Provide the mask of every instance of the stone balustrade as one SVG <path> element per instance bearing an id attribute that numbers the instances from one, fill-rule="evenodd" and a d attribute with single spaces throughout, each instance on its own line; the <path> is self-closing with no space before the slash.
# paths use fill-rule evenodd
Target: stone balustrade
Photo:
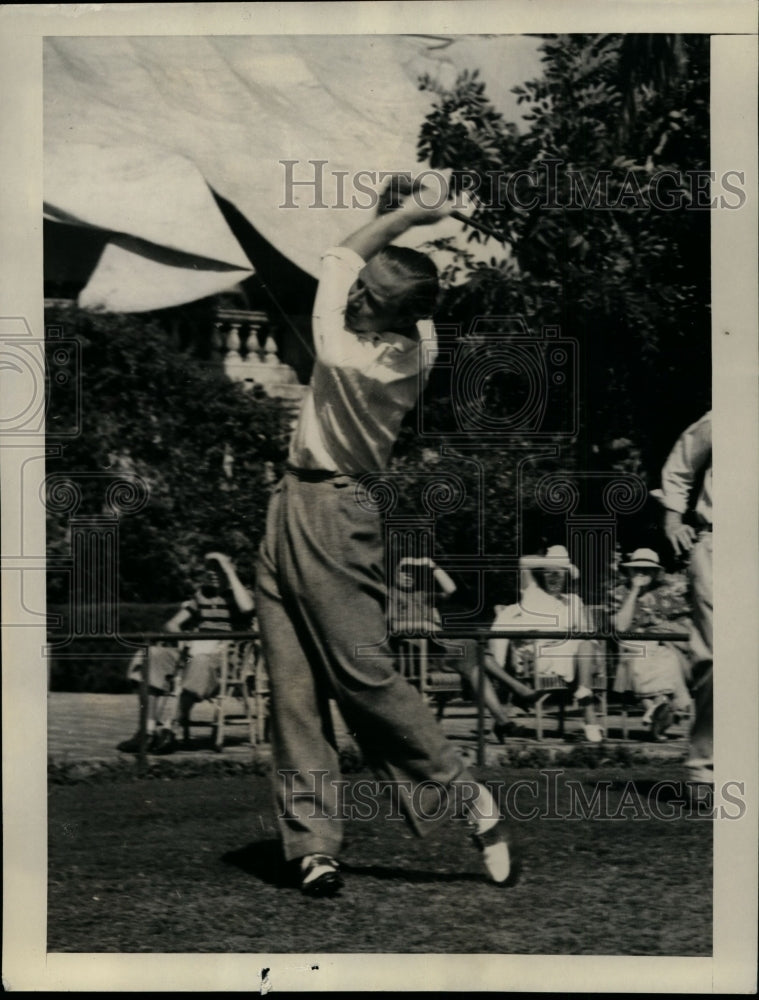
<path id="1" fill-rule="evenodd" d="M 263 312 L 234 309 L 218 309 L 212 334 L 212 349 L 214 357 L 223 363 L 224 371 L 230 379 L 245 383 L 250 388 L 260 385 L 269 397 L 278 397 L 299 405 L 306 388 L 299 382 L 293 369 L 280 360 L 276 344 L 271 333 L 269 317 Z"/>

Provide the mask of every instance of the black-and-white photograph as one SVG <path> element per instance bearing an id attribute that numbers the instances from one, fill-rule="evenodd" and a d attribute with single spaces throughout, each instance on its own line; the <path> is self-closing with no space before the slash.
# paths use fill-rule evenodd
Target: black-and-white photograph
<path id="1" fill-rule="evenodd" d="M 481 4 L 394 5 L 300 5 L 301 23 L 269 4 L 220 5 L 247 20 L 212 22 L 211 4 L 187 5 L 198 21 L 172 20 L 171 5 L 152 4 L 155 23 L 106 8 L 85 29 L 37 26 L 38 62 L 29 72 L 40 128 L 31 205 L 38 302 L 25 313 L 3 286 L 0 439 L 4 476 L 5 719 L 19 725 L 31 698 L 39 698 L 44 800 L 38 804 L 42 908 L 25 933 L 68 989 L 477 989 L 621 989 L 611 958 L 640 960 L 626 991 L 749 992 L 756 987 L 755 631 L 756 565 L 756 306 L 736 299 L 736 282 L 755 283 L 756 188 L 756 142 L 724 143 L 741 123 L 731 97 L 756 83 L 756 40 L 738 17 L 734 37 L 718 36 L 712 20 L 583 18 L 478 20 Z M 19 959 L 5 950 L 4 985 L 14 990 Z M 33 809 L 14 800 L 12 835 Z M 739 953 L 724 943 L 742 913 Z M 735 259 L 719 268 L 715 248 L 735 248 Z M 25 892 L 21 863 L 7 892 Z M 24 736 L 14 735 L 13 760 L 24 760 Z"/>

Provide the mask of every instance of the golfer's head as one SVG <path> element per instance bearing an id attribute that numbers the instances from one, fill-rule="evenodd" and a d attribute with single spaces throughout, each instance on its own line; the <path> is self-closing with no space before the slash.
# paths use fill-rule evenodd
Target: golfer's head
<path id="1" fill-rule="evenodd" d="M 415 250 L 391 245 L 378 253 L 366 263 L 349 291 L 346 305 L 345 322 L 347 328 L 356 333 L 400 332 L 414 325 L 418 320 L 432 315 L 439 292 L 437 269 L 429 257 Z"/>

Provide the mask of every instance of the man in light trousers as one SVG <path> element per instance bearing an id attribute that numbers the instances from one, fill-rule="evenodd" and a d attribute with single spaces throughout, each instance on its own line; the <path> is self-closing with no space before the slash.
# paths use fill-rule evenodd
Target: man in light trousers
<path id="1" fill-rule="evenodd" d="M 675 444 L 662 470 L 662 488 L 652 492 L 665 508 L 664 530 L 677 555 L 689 555 L 689 572 L 693 617 L 693 627 L 691 636 L 692 690 L 695 706 L 695 714 L 690 739 L 690 754 L 686 766 L 693 781 L 713 783 L 713 663 L 712 640 L 713 615 L 712 552 L 712 455 L 711 410 L 684 431 Z M 689 510 L 692 515 L 692 524 L 683 518 Z"/>
<path id="2" fill-rule="evenodd" d="M 358 486 L 360 476 L 385 470 L 404 416 L 417 402 L 423 365 L 434 359 L 432 314 L 439 291 L 436 268 L 426 255 L 390 244 L 412 226 L 433 223 L 451 214 L 451 202 L 427 208 L 418 192 L 405 198 L 397 211 L 377 217 L 325 255 L 312 318 L 316 357 L 312 378 L 290 446 L 288 470 L 272 495 L 258 566 L 256 601 L 263 648 L 271 683 L 271 722 L 276 806 L 285 859 L 296 865 L 302 891 L 309 895 L 334 896 L 343 885 L 338 861 L 343 837 L 343 805 L 338 754 L 328 703 L 334 699 L 377 777 L 391 783 L 411 828 L 422 836 L 441 818 L 435 805 L 447 794 L 459 795 L 491 880 L 504 884 L 510 872 L 509 852 L 496 804 L 486 787 L 475 782 L 420 695 L 395 670 L 387 629 L 387 586 L 381 518 Z M 377 653 L 361 655 L 357 647 L 377 643 Z"/>

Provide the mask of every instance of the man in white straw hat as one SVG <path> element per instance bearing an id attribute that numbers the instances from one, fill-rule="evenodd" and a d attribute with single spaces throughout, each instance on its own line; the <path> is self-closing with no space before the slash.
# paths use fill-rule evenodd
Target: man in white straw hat
<path id="1" fill-rule="evenodd" d="M 520 603 L 499 609 L 492 626 L 493 630 L 522 627 L 527 631 L 542 629 L 566 633 L 591 629 L 582 599 L 570 589 L 570 583 L 579 579 L 579 570 L 572 564 L 567 549 L 562 545 L 549 546 L 544 555 L 525 555 L 520 559 L 521 581 Z M 555 640 L 530 640 L 530 646 L 534 651 L 535 676 L 555 676 L 562 679 L 574 692 L 576 700 L 583 708 L 585 737 L 589 742 L 600 743 L 604 735 L 597 721 L 593 704 L 592 679 L 598 668 L 598 650 L 593 640 L 567 638 Z M 488 654 L 500 668 L 505 666 L 510 640 L 494 638 L 490 640 Z M 517 647 L 514 651 L 517 657 L 521 654 Z"/>

